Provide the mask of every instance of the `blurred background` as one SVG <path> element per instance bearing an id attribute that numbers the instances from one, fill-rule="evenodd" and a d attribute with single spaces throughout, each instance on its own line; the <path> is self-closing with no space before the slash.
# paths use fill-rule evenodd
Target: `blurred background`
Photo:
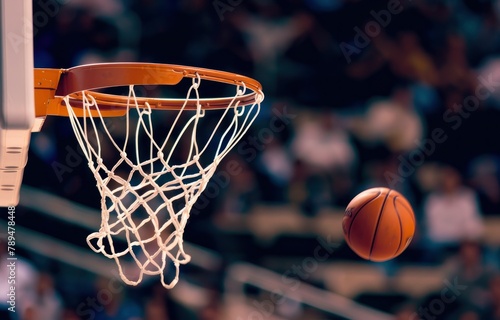
<path id="1" fill-rule="evenodd" d="M 40 133 L 33 134 L 20 204 L 16 209 L 18 255 L 25 257 L 18 268 L 20 320 L 113 319 L 119 320 L 224 319 L 465 319 L 500 320 L 500 143 L 500 1 L 494 0 L 178 0 L 34 0 L 35 67 L 64 68 L 95 62 L 136 61 L 189 65 L 235 72 L 260 80 L 266 96 L 261 113 L 250 131 L 218 167 L 224 173 L 228 161 L 237 161 L 241 170 L 229 179 L 213 180 L 208 186 L 217 192 L 201 196 L 185 230 L 186 251 L 193 256 L 193 262 L 181 268 L 181 280 L 174 290 L 164 290 L 154 277 L 135 287 L 126 286 L 116 277 L 106 276 L 115 265 L 89 250 L 84 238 L 99 227 L 100 196 L 67 120 L 49 117 Z M 373 186 L 386 186 L 402 192 L 414 207 L 418 230 L 409 248 L 399 257 L 383 264 L 360 260 L 343 242 L 341 223 L 344 208 L 356 193 Z"/>

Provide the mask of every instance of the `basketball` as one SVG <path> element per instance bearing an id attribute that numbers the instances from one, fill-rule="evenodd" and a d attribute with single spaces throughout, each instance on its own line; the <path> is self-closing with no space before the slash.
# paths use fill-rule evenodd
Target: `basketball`
<path id="1" fill-rule="evenodd" d="M 412 207 L 406 198 L 396 191 L 391 189 L 379 187 L 366 190 L 360 193 L 350 201 L 346 209 L 342 222 L 342 226 L 345 239 L 349 247 L 358 255 L 364 259 L 379 262 L 390 260 L 400 255 L 409 245 L 413 237 L 415 230 L 415 219 Z"/>

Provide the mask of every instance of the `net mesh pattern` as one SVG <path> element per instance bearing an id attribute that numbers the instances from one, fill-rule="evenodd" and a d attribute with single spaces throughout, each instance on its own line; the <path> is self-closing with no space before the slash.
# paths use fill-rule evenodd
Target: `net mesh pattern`
<path id="1" fill-rule="evenodd" d="M 192 208 L 221 161 L 248 130 L 260 111 L 260 99 L 252 105 L 239 106 L 236 98 L 246 92 L 244 84 L 238 85 L 232 102 L 223 110 L 211 111 L 201 110 L 199 88 L 202 81 L 199 77 L 193 79 L 186 95 L 184 106 L 178 111 L 153 110 L 147 103 L 145 108 L 138 108 L 135 86 L 129 86 L 127 112 L 121 120 L 103 117 L 95 100 L 91 93 L 82 92 L 84 117 L 76 117 L 69 98 L 65 97 L 71 125 L 96 180 L 98 189 L 102 198 L 101 203 L 102 218 L 99 230 L 87 236 L 87 243 L 94 251 L 116 261 L 121 279 L 129 285 L 136 285 L 142 282 L 145 275 L 160 276 L 162 285 L 166 288 L 172 288 L 178 282 L 180 265 L 188 263 L 191 257 L 183 249 L 183 234 Z M 197 110 L 186 110 L 187 99 L 196 100 Z M 89 116 L 94 111 L 94 117 Z"/>

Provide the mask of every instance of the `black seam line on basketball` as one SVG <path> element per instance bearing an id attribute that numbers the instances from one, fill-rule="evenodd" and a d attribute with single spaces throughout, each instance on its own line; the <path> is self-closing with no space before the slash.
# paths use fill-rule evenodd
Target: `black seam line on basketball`
<path id="1" fill-rule="evenodd" d="M 375 238 L 378 230 L 379 225 L 386 202 L 388 197 L 392 191 L 393 190 L 389 190 L 389 191 L 386 195 L 382 204 L 379 214 L 376 226 L 374 231 L 369 254 L 369 259 L 371 259 L 371 257 L 373 250 L 375 242 Z"/>
<path id="2" fill-rule="evenodd" d="M 393 205 L 398 217 L 399 222 L 400 226 L 401 236 L 398 238 L 400 238 L 398 247 L 395 253 L 394 252 L 394 256 L 398 253 L 401 247 L 403 238 L 403 227 L 401 218 L 400 214 L 396 205 L 396 202 L 398 198 L 398 196 L 395 196 L 393 199 Z"/>
<path id="3" fill-rule="evenodd" d="M 350 231 L 352 226 L 354 222 L 354 221 L 358 215 L 359 212 L 367 205 L 376 199 L 381 195 L 381 191 L 379 190 L 376 196 L 363 204 L 356 212 L 355 215 L 353 212 L 353 217 L 348 229 L 347 233 L 348 235 L 348 240 L 350 243 L 350 235 L 351 235 Z"/>
<path id="4" fill-rule="evenodd" d="M 412 208 L 407 206 L 404 201 L 399 202 L 406 208 L 409 213 L 411 213 L 411 217 L 413 221 L 414 225 L 416 225 L 415 216 L 414 218 L 413 210 Z M 404 200 L 403 198 L 402 200 Z"/>

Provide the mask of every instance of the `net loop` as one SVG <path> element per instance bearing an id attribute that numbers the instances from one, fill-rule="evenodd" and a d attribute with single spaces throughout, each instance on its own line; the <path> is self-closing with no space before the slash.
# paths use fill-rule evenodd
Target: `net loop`
<path id="1" fill-rule="evenodd" d="M 198 90 L 199 87 L 201 82 L 201 78 L 198 72 L 197 73 L 196 71 L 194 79 L 193 77 L 192 80 L 192 87 L 194 90 Z"/>
<path id="2" fill-rule="evenodd" d="M 238 117 L 243 115 L 245 111 L 245 108 L 243 107 L 235 107 L 234 110 L 235 113 Z"/>
<path id="3" fill-rule="evenodd" d="M 237 96 L 241 96 L 245 94 L 246 90 L 246 84 L 243 82 L 242 81 L 241 85 L 239 85 L 235 88 L 237 88 Z M 244 87 L 240 89 L 240 86 L 241 86 Z"/>
<path id="4" fill-rule="evenodd" d="M 205 112 L 207 112 L 203 109 L 201 109 L 201 104 L 198 104 L 199 112 L 198 117 L 201 118 L 205 117 Z"/>
<path id="5" fill-rule="evenodd" d="M 242 106 L 236 98 L 246 92 L 246 83 L 238 84 L 235 95 L 225 109 L 210 110 L 210 117 L 206 116 L 207 110 L 203 110 L 199 90 L 203 78 L 197 73 L 186 93 L 183 105 L 177 111 L 155 110 L 147 102 L 140 108 L 133 84 L 129 86 L 126 105 L 127 113 L 117 121 L 122 121 L 121 125 L 109 125 L 115 121 L 106 121 L 92 92 L 81 91 L 81 101 L 83 116 L 77 116 L 67 95 L 64 99 L 72 128 L 96 180 L 101 197 L 101 224 L 99 230 L 87 236 L 87 243 L 92 250 L 116 262 L 120 276 L 124 282 L 130 285 L 137 285 L 150 276 L 159 276 L 164 287 L 171 288 L 179 281 L 180 266 L 188 263 L 191 258 L 184 250 L 184 232 L 191 210 L 221 161 L 244 135 L 259 114 L 260 102 Z M 196 108 L 188 109 L 186 104 L 196 102 Z"/>

